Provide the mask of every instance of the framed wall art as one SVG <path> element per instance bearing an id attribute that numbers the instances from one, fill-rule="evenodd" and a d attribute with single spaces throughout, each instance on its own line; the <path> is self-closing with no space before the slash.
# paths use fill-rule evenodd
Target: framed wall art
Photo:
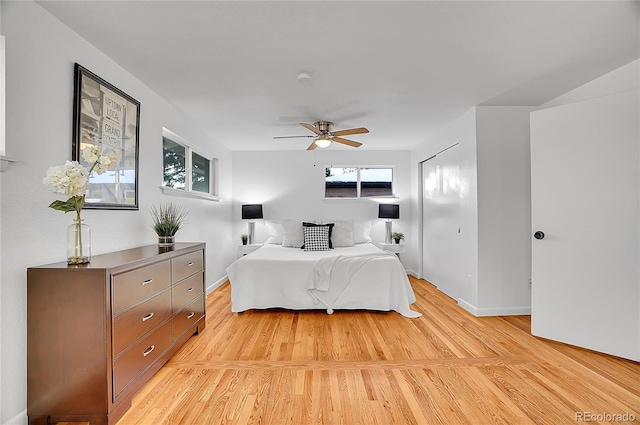
<path id="1" fill-rule="evenodd" d="M 74 73 L 73 137 L 72 148 L 72 158 L 89 169 L 89 165 L 83 159 L 81 153 L 84 148 L 91 145 L 97 146 L 101 151 L 110 151 L 116 154 L 118 163 L 115 169 L 102 174 L 92 173 L 89 178 L 90 187 L 86 195 L 85 208 L 138 210 L 138 166 L 140 103 L 133 98 L 80 65 L 76 63 Z"/>

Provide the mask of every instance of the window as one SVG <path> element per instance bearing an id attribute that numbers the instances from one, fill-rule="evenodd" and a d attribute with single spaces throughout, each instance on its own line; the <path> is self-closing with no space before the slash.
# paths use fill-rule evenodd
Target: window
<path id="1" fill-rule="evenodd" d="M 167 129 L 163 129 L 163 181 L 162 188 L 164 193 L 176 195 L 200 197 L 217 200 L 217 188 L 215 179 L 218 163 L 216 158 L 209 159 L 196 152 L 181 138 Z"/>
<path id="2" fill-rule="evenodd" d="M 356 198 L 379 197 L 394 197 L 393 184 L 393 168 L 389 167 L 325 167 L 325 198 Z"/>
<path id="3" fill-rule="evenodd" d="M 185 190 L 186 154 L 187 148 L 175 142 L 168 138 L 163 136 L 163 164 L 164 174 L 163 186 L 171 188 Z"/>
<path id="4" fill-rule="evenodd" d="M 211 193 L 210 177 L 211 167 L 211 161 L 196 153 L 192 152 L 192 190 L 194 191 L 206 193 Z"/>

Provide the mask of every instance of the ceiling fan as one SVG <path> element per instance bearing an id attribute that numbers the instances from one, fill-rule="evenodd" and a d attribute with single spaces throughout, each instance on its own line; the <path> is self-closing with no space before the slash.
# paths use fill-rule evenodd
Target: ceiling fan
<path id="1" fill-rule="evenodd" d="M 313 124 L 301 123 L 299 124 L 316 134 L 315 135 L 293 136 L 275 136 L 274 139 L 308 137 L 312 137 L 315 139 L 307 149 L 308 150 L 313 150 L 317 147 L 326 148 L 333 142 L 344 144 L 356 148 L 362 145 L 362 143 L 339 137 L 346 135 L 369 133 L 368 129 L 362 127 L 336 131 L 331 131 L 331 127 L 333 123 L 326 121 L 318 121 Z"/>

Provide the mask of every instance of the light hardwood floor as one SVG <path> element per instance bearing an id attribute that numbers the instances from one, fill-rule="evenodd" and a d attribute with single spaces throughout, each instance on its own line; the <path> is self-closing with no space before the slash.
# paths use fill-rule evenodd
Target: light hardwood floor
<path id="1" fill-rule="evenodd" d="M 418 300 L 412 308 L 424 314 L 420 319 L 408 319 L 394 312 L 337 311 L 332 316 L 323 311 L 296 312 L 283 310 L 251 311 L 240 314 L 230 313 L 230 288 L 228 282 L 209 295 L 207 301 L 207 328 L 199 335 L 193 337 L 138 393 L 131 408 L 117 425 L 235 424 L 290 425 L 323 424 L 363 425 L 424 424 L 574 424 L 603 418 L 595 415 L 624 415 L 634 423 L 640 423 L 640 364 L 531 336 L 529 316 L 475 318 L 425 280 L 410 279 Z M 600 423 L 625 423 L 625 417 L 607 416 Z"/>

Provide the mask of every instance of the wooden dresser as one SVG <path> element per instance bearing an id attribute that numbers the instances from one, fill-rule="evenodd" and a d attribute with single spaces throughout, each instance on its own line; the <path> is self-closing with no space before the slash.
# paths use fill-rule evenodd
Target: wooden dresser
<path id="1" fill-rule="evenodd" d="M 165 251 L 156 245 L 146 246 L 92 257 L 90 265 L 69 266 L 64 262 L 29 268 L 27 274 L 27 411 L 30 424 L 54 424 L 58 422 L 88 422 L 92 425 L 113 425 L 130 408 L 132 397 L 191 336 L 200 332 L 205 326 L 205 243 L 176 243 L 172 251 Z"/>

